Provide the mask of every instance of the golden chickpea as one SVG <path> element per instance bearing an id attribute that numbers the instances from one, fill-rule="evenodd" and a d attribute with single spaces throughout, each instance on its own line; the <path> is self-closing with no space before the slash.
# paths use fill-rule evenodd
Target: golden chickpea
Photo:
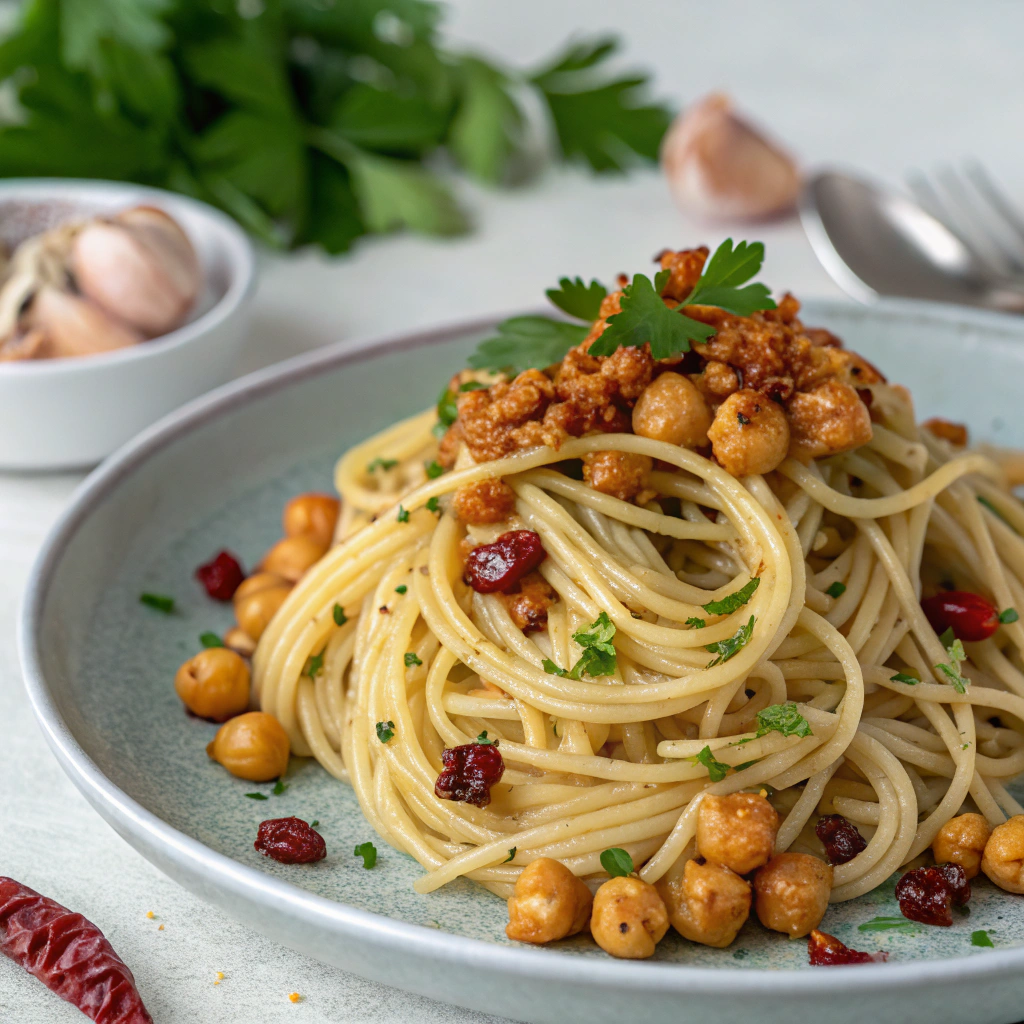
<path id="1" fill-rule="evenodd" d="M 245 711 L 248 706 L 250 689 L 250 674 L 248 666 L 240 655 L 225 646 L 205 649 L 181 665 L 175 677 L 175 690 L 186 707 L 195 715 L 218 722 L 223 722 Z"/>
<path id="2" fill-rule="evenodd" d="M 775 469 L 786 457 L 790 440 L 790 431 L 785 412 L 777 403 L 750 389 L 742 389 L 729 396 L 718 409 L 708 433 L 715 458 L 727 472 L 737 477 L 753 474 L 765 474 Z"/>
<path id="3" fill-rule="evenodd" d="M 968 813 L 950 819 L 939 831 L 931 845 L 936 863 L 955 863 L 963 868 L 968 879 L 976 877 L 981 869 L 982 856 L 992 831 L 987 821 L 981 814 Z"/>
<path id="4" fill-rule="evenodd" d="M 229 629 L 224 636 L 224 646 L 236 652 L 244 658 L 249 657 L 254 653 L 256 646 L 255 640 L 246 633 L 238 626 Z"/>
<path id="5" fill-rule="evenodd" d="M 235 615 L 241 630 L 254 641 L 258 641 L 269 622 L 287 597 L 291 589 L 291 584 L 276 574 L 265 572 L 260 572 L 243 581 L 236 592 L 233 599 Z"/>
<path id="6" fill-rule="evenodd" d="M 752 793 L 735 793 L 722 796 L 706 795 L 698 809 L 696 843 L 699 854 L 709 861 L 728 867 L 737 874 L 743 875 L 767 863 L 772 855 L 779 822 L 776 811 L 764 796 Z"/>
<path id="7" fill-rule="evenodd" d="M 283 531 L 286 537 L 305 537 L 313 540 L 326 550 L 332 543 L 340 508 L 340 501 L 331 495 L 319 493 L 306 493 L 295 496 L 286 504 L 282 518 Z"/>
<path id="8" fill-rule="evenodd" d="M 708 430 L 711 424 L 711 414 L 706 401 L 698 389 L 683 375 L 666 371 L 659 376 L 644 390 L 633 409 L 632 418 L 633 432 L 638 435 L 689 448 L 704 447 L 708 442 Z"/>
<path id="9" fill-rule="evenodd" d="M 288 735 L 275 717 L 267 713 L 257 711 L 240 715 L 225 722 L 207 747 L 208 756 L 219 763 L 235 776 L 255 782 L 264 782 L 277 778 L 285 772 L 289 761 L 290 745 Z"/>
<path id="10" fill-rule="evenodd" d="M 1015 893 L 1024 893 L 1024 815 L 1016 815 L 994 829 L 985 846 L 980 868 L 990 880 L 1004 890 Z"/>
<path id="11" fill-rule="evenodd" d="M 833 876 L 832 867 L 816 857 L 798 853 L 782 853 L 774 856 L 754 877 L 757 916 L 765 927 L 789 934 L 791 938 L 804 936 L 819 925 L 826 911 L 831 891 Z"/>
<path id="12" fill-rule="evenodd" d="M 670 880 L 662 880 L 657 887 L 665 902 L 672 925 L 680 934 L 691 941 L 719 948 L 730 945 L 749 916 L 752 899 L 750 884 L 727 867 L 709 862 L 702 864 L 692 859 L 687 861 L 682 875 Z"/>
<path id="13" fill-rule="evenodd" d="M 664 937 L 669 925 L 668 913 L 661 897 L 653 886 L 634 876 L 617 876 L 601 884 L 594 898 L 591 920 L 591 931 L 596 942 L 609 954 L 620 958 L 637 959 L 649 958 L 655 952 L 656 944 Z"/>
<path id="14" fill-rule="evenodd" d="M 260 565 L 261 571 L 275 574 L 292 583 L 296 582 L 328 551 L 328 546 L 322 544 L 310 537 L 302 536 L 289 536 L 282 539 L 272 546 L 265 555 Z"/>
<path id="15" fill-rule="evenodd" d="M 516 883 L 513 896 L 508 900 L 509 923 L 506 928 L 506 935 L 512 940 L 541 944 L 576 934 L 585 928 L 590 917 L 593 898 L 588 887 L 562 863 L 550 858 L 539 858 L 524 869 Z"/>

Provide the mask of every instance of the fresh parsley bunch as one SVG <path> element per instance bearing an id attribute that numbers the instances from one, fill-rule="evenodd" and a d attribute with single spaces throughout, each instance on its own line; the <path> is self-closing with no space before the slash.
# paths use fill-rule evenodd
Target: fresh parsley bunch
<path id="1" fill-rule="evenodd" d="M 441 5 L 427 0 L 24 0 L 14 30 L 0 42 L 0 86 L 15 99 L 15 116 L 0 124 L 0 176 L 58 176 L 136 181 L 185 193 L 219 206 L 268 243 L 281 246 L 316 244 L 333 253 L 345 251 L 361 235 L 401 228 L 442 235 L 464 231 L 467 219 L 435 166 L 441 156 L 484 182 L 501 183 L 523 164 L 528 142 L 522 96 L 533 91 L 546 105 L 559 159 L 583 162 L 598 172 L 624 170 L 633 160 L 655 160 L 670 114 L 645 100 L 645 76 L 610 76 L 606 64 L 617 44 L 611 39 L 577 40 L 538 70 L 514 70 L 440 44 Z"/>

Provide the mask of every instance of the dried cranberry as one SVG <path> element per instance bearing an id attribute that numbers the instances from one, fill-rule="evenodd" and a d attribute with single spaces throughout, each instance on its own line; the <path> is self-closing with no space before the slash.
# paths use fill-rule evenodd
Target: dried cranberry
<path id="1" fill-rule="evenodd" d="M 490 803 L 490 788 L 501 779 L 504 771 L 504 764 L 496 743 L 472 743 L 442 750 L 442 760 L 444 767 L 435 784 L 435 793 L 439 798 L 467 802 L 482 808 Z"/>
<path id="2" fill-rule="evenodd" d="M 808 949 L 809 961 L 812 966 L 833 966 L 887 961 L 889 955 L 885 952 L 867 953 L 851 949 L 833 936 L 815 929 L 811 931 L 808 940 Z"/>
<path id="3" fill-rule="evenodd" d="M 290 864 L 308 863 L 322 860 L 326 855 L 326 846 L 323 837 L 301 819 L 294 817 L 265 820 L 259 826 L 257 838 L 254 844 L 255 849 L 281 863 Z"/>
<path id="4" fill-rule="evenodd" d="M 490 593 L 508 591 L 524 576 L 538 567 L 546 556 L 540 537 L 536 532 L 525 530 L 505 532 L 492 543 L 478 546 L 469 553 L 466 562 L 466 579 L 477 593 Z"/>
<path id="5" fill-rule="evenodd" d="M 940 635 L 951 627 L 955 637 L 963 641 L 981 641 L 993 636 L 1000 623 L 997 609 L 986 599 L 975 593 L 963 591 L 946 591 L 921 600 L 921 605 L 933 629 Z"/>
<path id="6" fill-rule="evenodd" d="M 209 596 L 213 599 L 226 602 L 231 600 L 235 592 L 246 576 L 238 560 L 228 551 L 220 551 L 211 562 L 200 566 L 195 574 L 205 588 Z"/>
<path id="7" fill-rule="evenodd" d="M 843 816 L 838 814 L 829 814 L 821 817 L 815 826 L 815 833 L 824 846 L 829 863 L 834 866 L 847 863 L 866 848 L 867 843 L 855 826 Z"/>
<path id="8" fill-rule="evenodd" d="M 970 897 L 970 888 L 963 870 L 959 865 L 946 864 L 934 867 L 921 867 L 906 872 L 896 885 L 895 893 L 903 916 L 925 924 L 947 927 L 953 924 L 951 909 L 952 904 L 963 905 Z"/>

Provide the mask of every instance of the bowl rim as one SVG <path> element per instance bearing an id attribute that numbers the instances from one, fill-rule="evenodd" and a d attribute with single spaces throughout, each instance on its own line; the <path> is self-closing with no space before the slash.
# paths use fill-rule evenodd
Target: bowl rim
<path id="1" fill-rule="evenodd" d="M 100 372 L 109 367 L 136 362 L 189 345 L 218 327 L 235 314 L 254 288 L 256 273 L 255 250 L 249 237 L 236 221 L 211 205 L 189 196 L 150 186 L 126 182 L 70 178 L 12 178 L 0 181 L 0 202 L 8 198 L 86 200 L 90 195 L 152 201 L 153 205 L 172 211 L 175 205 L 188 209 L 212 229 L 227 259 L 230 275 L 227 289 L 211 308 L 200 316 L 167 333 L 121 349 L 87 356 L 37 360 L 0 362 L 0 378 L 47 377 L 92 371 Z"/>
<path id="2" fill-rule="evenodd" d="M 336 902 L 242 864 L 178 830 L 124 792 L 99 769 L 76 740 L 52 696 L 41 666 L 40 634 L 46 602 L 56 569 L 82 523 L 140 466 L 187 433 L 252 400 L 292 386 L 323 371 L 492 329 L 503 317 L 491 316 L 438 327 L 329 346 L 257 371 L 221 387 L 167 415 L 107 459 L 83 481 L 48 534 L 32 566 L 19 617 L 17 642 L 25 685 L 34 714 L 54 754 L 75 785 L 123 837 L 137 836 L 136 850 L 156 850 L 183 875 L 202 879 L 207 893 L 212 888 L 247 902 L 250 910 L 282 914 L 388 954 L 400 953 L 424 961 L 455 963 L 523 982 L 539 979 L 635 994 L 716 995 L 726 990 L 744 998 L 772 996 L 807 999 L 864 993 L 894 994 L 934 983 L 993 980 L 1024 968 L 1024 946 L 934 960 L 911 960 L 818 971 L 733 966 L 707 967 L 652 961 L 630 961 L 559 955 L 557 951 L 499 945 L 430 928 Z M 860 309 L 866 317 L 881 315 L 906 321 L 988 327 L 1024 339 L 1024 321 L 1011 315 L 909 300 L 882 300 L 866 308 L 842 299 L 808 300 L 826 315 Z"/>

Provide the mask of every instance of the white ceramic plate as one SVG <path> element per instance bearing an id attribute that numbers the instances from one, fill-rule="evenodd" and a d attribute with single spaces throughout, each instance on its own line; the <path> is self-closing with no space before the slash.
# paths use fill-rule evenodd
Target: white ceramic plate
<path id="1" fill-rule="evenodd" d="M 206 600 L 191 576 L 195 566 L 225 546 L 251 564 L 278 535 L 281 505 L 292 492 L 329 485 L 332 462 L 346 447 L 429 402 L 490 325 L 481 323 L 314 354 L 237 382 L 173 414 L 113 457 L 88 479 L 43 548 L 27 595 L 19 640 L 33 708 L 59 761 L 88 799 L 127 841 L 178 882 L 282 943 L 379 981 L 495 1014 L 536 1022 L 793 1022 L 826 1016 L 830 1024 L 921 1020 L 930 1024 L 1017 1021 L 1024 1003 L 1024 903 L 980 881 L 967 916 L 948 929 L 923 928 L 915 934 L 858 932 L 857 924 L 896 911 L 890 887 L 830 910 L 823 927 L 861 949 L 888 948 L 892 963 L 816 970 L 806 967 L 806 947 L 749 923 L 730 950 L 711 950 L 668 936 L 653 961 L 612 961 L 584 937 L 541 950 L 507 942 L 503 902 L 463 881 L 428 897 L 410 890 L 419 866 L 376 840 L 382 856 L 372 872 L 351 855 L 354 844 L 373 837 L 349 791 L 311 762 L 292 766 L 287 794 L 256 803 L 243 795 L 259 787 L 231 778 L 203 754 L 214 727 L 185 717 L 170 685 L 177 665 L 197 648 L 199 631 L 226 629 L 231 609 Z M 1024 365 L 1024 321 L 972 311 L 894 303 L 868 308 L 809 302 L 805 321 L 828 326 L 917 396 L 919 416 L 938 414 L 967 421 L 977 438 L 1024 444 L 1019 394 Z M 326 861 L 302 868 L 280 866 L 256 854 L 251 844 L 259 820 L 289 814 L 319 820 L 330 851 Z M 175 595 L 180 611 L 167 618 L 138 604 L 144 589 Z M 972 947 L 971 931 L 985 928 L 997 948 Z"/>

